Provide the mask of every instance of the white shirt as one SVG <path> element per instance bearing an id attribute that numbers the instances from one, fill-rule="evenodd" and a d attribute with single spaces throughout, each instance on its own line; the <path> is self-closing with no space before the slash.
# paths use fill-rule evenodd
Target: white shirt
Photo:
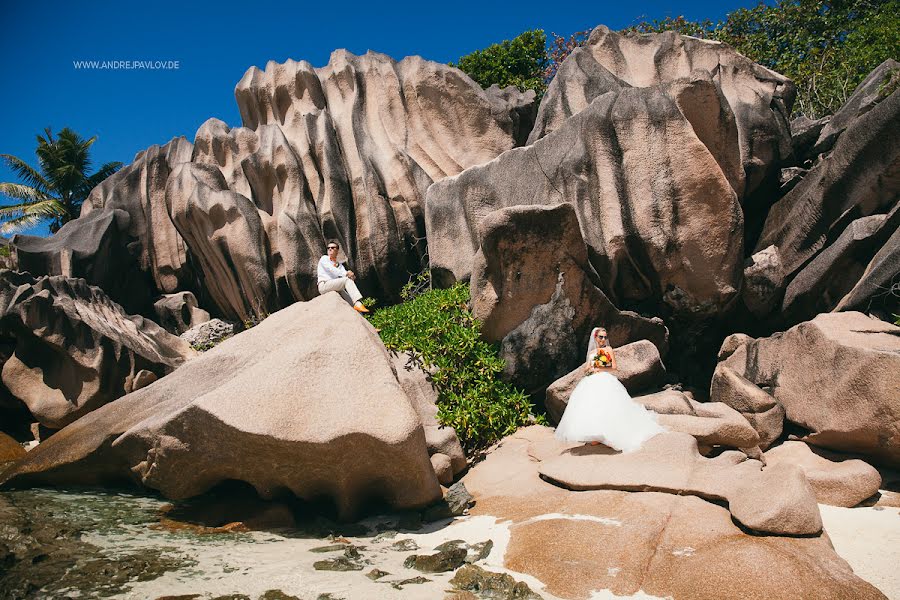
<path id="1" fill-rule="evenodd" d="M 319 260 L 317 270 L 317 281 L 319 283 L 347 276 L 347 272 L 344 266 L 340 262 L 336 268 L 327 255 L 323 255 Z"/>

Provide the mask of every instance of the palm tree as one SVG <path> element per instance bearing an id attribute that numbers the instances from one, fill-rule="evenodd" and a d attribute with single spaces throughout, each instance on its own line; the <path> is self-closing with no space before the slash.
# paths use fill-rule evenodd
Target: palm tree
<path id="1" fill-rule="evenodd" d="M 19 202 L 12 205 L 0 206 L 0 221 L 5 221 L 0 227 L 0 233 L 9 233 L 29 227 L 46 220 L 50 220 L 50 230 L 53 234 L 65 223 L 77 217 L 81 205 L 93 188 L 121 167 L 121 162 L 110 162 L 103 165 L 91 176 L 86 175 L 91 167 L 89 147 L 97 140 L 96 136 L 86 140 L 69 128 L 62 128 L 55 139 L 49 126 L 45 131 L 45 136 L 38 135 L 36 153 L 38 159 L 39 171 L 33 168 L 20 158 L 7 154 L 0 154 L 10 169 L 14 171 L 24 183 L 0 183 L 0 193 Z"/>

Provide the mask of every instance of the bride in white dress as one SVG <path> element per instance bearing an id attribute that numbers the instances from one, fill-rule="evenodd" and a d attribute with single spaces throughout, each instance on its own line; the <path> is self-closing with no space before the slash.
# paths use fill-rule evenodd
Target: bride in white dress
<path id="1" fill-rule="evenodd" d="M 618 379 L 608 371 L 616 369 L 615 355 L 609 346 L 607 333 L 604 328 L 595 328 L 591 333 L 591 339 L 588 350 L 586 368 L 588 375 L 581 380 L 572 393 L 555 433 L 556 439 L 567 442 L 598 442 L 622 452 L 630 452 L 638 449 L 646 440 L 666 430 L 657 422 L 657 416 L 633 400 Z"/>

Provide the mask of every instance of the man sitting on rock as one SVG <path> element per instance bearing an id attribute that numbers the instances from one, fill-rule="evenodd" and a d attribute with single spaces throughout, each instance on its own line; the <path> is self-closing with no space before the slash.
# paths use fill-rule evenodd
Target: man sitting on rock
<path id="1" fill-rule="evenodd" d="M 318 262 L 317 272 L 318 290 L 320 295 L 332 291 L 338 291 L 343 298 L 353 305 L 354 309 L 361 313 L 369 312 L 361 302 L 362 296 L 355 283 L 355 275 L 352 271 L 348 271 L 337 259 L 339 248 L 337 241 L 331 239 L 327 245 L 327 255 L 323 255 Z"/>

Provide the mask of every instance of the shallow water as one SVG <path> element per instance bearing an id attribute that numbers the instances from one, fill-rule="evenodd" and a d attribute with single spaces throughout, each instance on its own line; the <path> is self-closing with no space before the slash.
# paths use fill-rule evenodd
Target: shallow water
<path id="1" fill-rule="evenodd" d="M 404 515 L 384 515 L 346 526 L 332 524 L 332 530 L 339 536 L 342 528 L 355 534 L 342 537 L 326 533 L 327 527 L 265 531 L 228 531 L 162 527 L 159 522 L 169 503 L 161 498 L 114 491 L 34 489 L 0 492 L 0 598 L 148 598 L 192 594 L 202 597 L 267 598 L 423 599 L 443 597 L 453 573 L 422 573 L 403 566 L 403 560 L 411 554 L 430 554 L 438 544 L 459 538 L 471 544 L 491 540 L 495 546 L 488 556 L 476 564 L 492 571 L 509 573 L 549 599 L 538 580 L 502 569 L 503 555 L 509 536 L 508 525 L 486 516 L 463 517 L 402 530 Z M 354 545 L 363 569 L 345 572 L 315 570 L 315 561 L 343 556 L 342 548 L 331 552 L 311 552 L 315 548 L 337 543 Z M 389 573 L 375 581 L 365 575 L 376 568 Z M 425 581 L 400 584 L 417 576 Z M 392 546 L 400 540 L 412 540 L 396 548 Z"/>

